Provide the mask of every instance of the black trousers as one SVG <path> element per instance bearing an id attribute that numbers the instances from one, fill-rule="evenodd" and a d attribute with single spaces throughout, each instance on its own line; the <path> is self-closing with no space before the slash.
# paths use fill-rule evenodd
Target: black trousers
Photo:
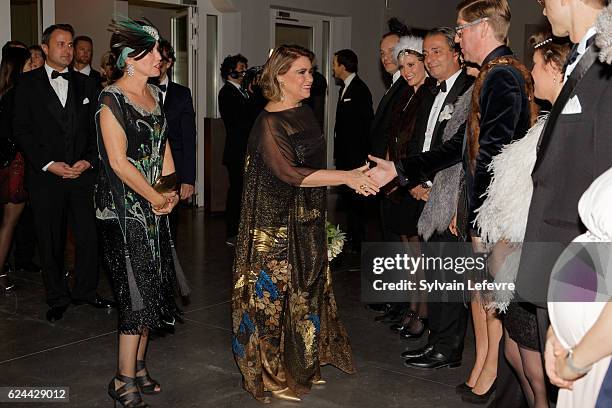
<path id="1" fill-rule="evenodd" d="M 228 171 L 229 181 L 229 188 L 227 193 L 226 208 L 226 229 L 227 237 L 233 237 L 238 234 L 238 230 L 240 214 L 242 192 L 243 186 L 243 164 L 239 162 L 226 165 Z"/>
<path id="2" fill-rule="evenodd" d="M 97 239 L 93 201 L 93 174 L 87 174 L 73 180 L 62 180 L 46 183 L 31 183 L 29 187 L 35 227 L 37 235 L 48 306 L 65 306 L 73 299 L 94 301 L 99 280 Z M 66 238 L 67 222 L 69 222 L 75 240 L 75 266 L 74 270 L 75 284 L 70 293 L 64 271 L 64 253 Z"/>
<path id="3" fill-rule="evenodd" d="M 367 220 L 366 205 L 364 197 L 356 193 L 351 189 L 345 186 L 341 186 L 340 191 L 341 207 L 346 216 L 346 228 L 347 236 L 352 247 L 357 250 L 361 248 L 361 243 L 365 240 L 366 226 Z"/>
<path id="4" fill-rule="evenodd" d="M 25 265 L 33 261 L 35 254 L 37 242 L 36 241 L 36 234 L 31 205 L 28 201 L 25 206 L 15 230 L 14 241 L 14 263 L 17 269 L 21 265 Z"/>
<path id="5" fill-rule="evenodd" d="M 434 346 L 434 350 L 452 358 L 461 358 L 464 346 L 464 341 L 467 328 L 468 313 L 468 309 L 465 302 L 460 302 L 455 299 L 448 301 L 430 302 L 428 305 L 428 312 L 430 333 L 428 343 Z M 446 231 L 444 234 L 438 234 L 433 236 L 423 245 L 424 253 L 430 257 L 445 257 L 452 253 L 452 245 L 458 243 L 458 238 Z M 435 278 L 439 281 L 451 282 L 458 279 L 458 275 L 453 271 L 436 271 Z"/>

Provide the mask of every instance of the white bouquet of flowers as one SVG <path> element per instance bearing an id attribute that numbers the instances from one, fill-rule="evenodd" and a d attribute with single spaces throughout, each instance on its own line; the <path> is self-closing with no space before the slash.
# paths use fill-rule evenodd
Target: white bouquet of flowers
<path id="1" fill-rule="evenodd" d="M 328 260 L 330 261 L 334 259 L 335 257 L 341 253 L 346 239 L 346 234 L 340 230 L 339 225 L 337 226 L 332 225 L 331 223 L 326 221 L 326 226 L 328 249 Z"/>

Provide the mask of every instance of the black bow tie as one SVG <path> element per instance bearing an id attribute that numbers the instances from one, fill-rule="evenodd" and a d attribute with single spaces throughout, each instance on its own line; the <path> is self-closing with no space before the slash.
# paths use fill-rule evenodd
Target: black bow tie
<path id="1" fill-rule="evenodd" d="M 565 73 L 567 69 L 567 67 L 575 63 L 578 58 L 580 54 L 578 50 L 578 44 L 575 44 L 572 48 L 572 49 L 564 66 L 563 71 Z M 596 36 L 594 35 L 587 40 L 585 50 L 589 48 L 594 41 Z"/>
<path id="2" fill-rule="evenodd" d="M 159 84 L 161 85 L 157 85 L 159 89 L 163 92 L 166 92 L 167 90 L 167 85 L 165 84 Z"/>
<path id="3" fill-rule="evenodd" d="M 436 85 L 431 87 L 431 90 L 434 95 L 436 95 L 441 92 L 446 93 L 447 91 L 447 86 L 445 81 L 443 81 Z"/>
<path id="4" fill-rule="evenodd" d="M 68 71 L 61 73 L 55 70 L 53 70 L 51 74 L 51 79 L 55 79 L 59 77 L 61 77 L 65 79 L 65 80 L 69 80 L 70 76 L 70 75 L 69 71 Z"/>

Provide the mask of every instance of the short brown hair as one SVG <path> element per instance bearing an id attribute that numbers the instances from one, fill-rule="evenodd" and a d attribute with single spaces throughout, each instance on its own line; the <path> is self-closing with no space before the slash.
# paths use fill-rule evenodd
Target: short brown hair
<path id="1" fill-rule="evenodd" d="M 281 100 L 282 92 L 277 76 L 287 73 L 294 61 L 301 57 L 306 57 L 312 62 L 314 59 L 314 54 L 309 50 L 303 47 L 296 45 L 280 45 L 272 54 L 265 63 L 261 77 L 258 83 L 262 90 L 264 97 L 270 101 L 277 102 Z"/>
<path id="2" fill-rule="evenodd" d="M 548 31 L 542 31 L 534 34 L 529 38 L 529 45 L 534 46 L 539 45 L 533 52 L 540 52 L 546 64 L 552 64 L 557 70 L 562 71 L 566 60 L 571 50 L 571 44 L 567 39 L 561 38 L 553 38 L 552 32 Z"/>
<path id="3" fill-rule="evenodd" d="M 506 45 L 510 25 L 511 13 L 509 5 L 507 0 L 462 0 L 457 7 L 458 16 L 467 22 L 471 22 L 483 18 L 489 18 L 488 22 L 494 32 L 495 38 Z"/>

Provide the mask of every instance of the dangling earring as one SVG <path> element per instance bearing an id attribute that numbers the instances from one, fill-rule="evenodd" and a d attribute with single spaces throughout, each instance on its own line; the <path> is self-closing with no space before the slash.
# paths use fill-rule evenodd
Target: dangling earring
<path id="1" fill-rule="evenodd" d="M 128 76 L 133 77 L 135 73 L 135 69 L 133 64 L 127 64 L 126 69 L 126 73 L 127 71 Z"/>

